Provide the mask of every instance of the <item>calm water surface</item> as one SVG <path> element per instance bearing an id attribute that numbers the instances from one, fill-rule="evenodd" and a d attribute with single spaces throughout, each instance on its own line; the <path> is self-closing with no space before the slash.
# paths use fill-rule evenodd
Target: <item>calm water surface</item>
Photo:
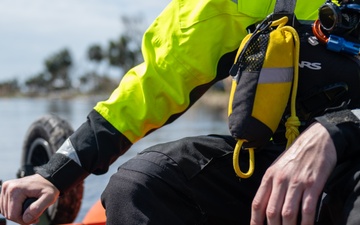
<path id="1" fill-rule="evenodd" d="M 16 178 L 16 173 L 20 166 L 20 160 L 23 141 L 27 130 L 34 121 L 45 114 L 54 113 L 67 120 L 75 129 L 81 125 L 85 120 L 88 113 L 99 99 L 87 99 L 59 100 L 37 99 L 4 99 L 0 98 L 0 179 L 5 180 Z M 162 142 L 178 139 L 187 136 L 193 136 L 201 134 L 208 134 L 212 133 L 219 134 L 227 134 L 229 133 L 225 116 L 223 111 L 217 111 L 196 105 L 175 122 L 160 129 L 146 137 L 134 145 L 126 154 L 121 157 L 110 167 L 109 172 L 101 176 L 90 175 L 85 181 L 85 190 L 81 209 L 75 222 L 80 222 L 92 204 L 98 200 L 111 175 L 116 171 L 117 167 L 132 157 L 138 152 L 149 146 Z M 14 224 L 11 221 L 7 224 Z"/>

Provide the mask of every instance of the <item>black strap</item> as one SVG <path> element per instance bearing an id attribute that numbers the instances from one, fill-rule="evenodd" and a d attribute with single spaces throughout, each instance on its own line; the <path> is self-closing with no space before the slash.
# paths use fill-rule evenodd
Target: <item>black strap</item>
<path id="1" fill-rule="evenodd" d="M 269 16 L 272 20 L 276 20 L 281 18 L 286 15 L 289 19 L 287 25 L 294 26 L 292 27 L 297 27 L 299 23 L 296 18 L 294 12 L 296 4 L 296 0 L 276 0 L 276 1 L 273 13 Z M 258 24 L 258 22 L 247 27 L 248 34 L 249 33 L 253 33 L 256 28 Z M 231 0 L 233 1 L 237 3 L 238 3 L 238 0 Z"/>
<path id="2" fill-rule="evenodd" d="M 283 16 L 287 16 L 289 19 L 287 25 L 294 26 L 292 27 L 297 27 L 298 23 L 298 22 L 294 13 L 295 8 L 296 4 L 296 0 L 276 0 L 276 2 L 274 10 L 272 15 L 272 19 L 275 20 L 276 20 L 283 17 Z"/>
<path id="3" fill-rule="evenodd" d="M 276 0 L 276 4 L 274 10 L 274 14 L 278 14 L 278 13 L 282 14 L 286 13 L 287 14 L 293 14 L 295 9 L 296 4 L 296 0 Z"/>

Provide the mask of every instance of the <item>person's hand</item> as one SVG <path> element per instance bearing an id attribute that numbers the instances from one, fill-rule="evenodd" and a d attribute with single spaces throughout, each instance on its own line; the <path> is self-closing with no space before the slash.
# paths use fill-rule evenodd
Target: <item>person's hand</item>
<path id="1" fill-rule="evenodd" d="M 45 210 L 49 206 L 54 203 L 59 195 L 59 190 L 52 184 L 44 178 L 37 174 L 29 176 L 23 178 L 12 180 L 7 181 L 3 183 L 1 192 L 0 197 L 0 211 L 7 219 L 11 220 L 20 224 L 27 224 L 36 223 L 41 215 Z M 22 216 L 22 208 L 23 202 L 28 198 L 36 198 L 37 200 L 30 205 L 25 211 Z"/>
<path id="2" fill-rule="evenodd" d="M 314 224 L 316 210 L 318 199 L 329 176 L 336 164 L 337 157 L 334 144 L 327 130 L 320 123 L 316 123 L 300 135 L 290 148 L 286 151 L 269 167 L 264 176 L 260 186 L 253 200 L 252 207 L 251 225 L 263 225 L 266 218 L 267 225 L 296 225 L 299 214 L 301 214 L 301 225 L 310 225 Z"/>

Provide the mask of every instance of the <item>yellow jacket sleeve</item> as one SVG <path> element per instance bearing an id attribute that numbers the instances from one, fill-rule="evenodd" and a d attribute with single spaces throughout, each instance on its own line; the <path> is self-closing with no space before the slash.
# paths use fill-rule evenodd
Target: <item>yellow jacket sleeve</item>
<path id="1" fill-rule="evenodd" d="M 214 82 L 227 76 L 227 74 L 217 74 L 217 66 L 221 57 L 230 52 L 235 51 L 246 34 L 246 27 L 261 20 L 273 10 L 275 0 L 242 1 L 228 0 L 173 0 L 152 24 L 144 34 L 142 46 L 144 62 L 126 73 L 118 87 L 106 101 L 99 102 L 94 109 L 110 123 L 131 142 L 135 142 L 150 132 L 168 123 L 186 111 L 203 93 Z M 311 2 L 298 0 L 296 12 L 299 19 L 315 19 L 317 15 L 317 9 L 324 1 L 315 0 Z M 260 14 L 254 14 L 252 9 L 263 9 Z"/>
<path id="2" fill-rule="evenodd" d="M 68 150 L 75 151 L 81 165 L 72 160 L 71 157 L 58 153 L 54 154 L 47 166 L 42 170 L 41 175 L 53 183 L 60 191 L 64 192 L 72 187 L 79 181 L 91 173 L 98 174 L 105 173 L 110 165 L 135 142 L 150 132 L 172 121 L 183 113 L 216 81 L 228 76 L 228 72 L 233 62 L 238 47 L 246 34 L 246 27 L 261 20 L 273 10 L 275 0 L 243 0 L 239 3 L 235 0 L 173 0 L 152 24 L 144 35 L 142 48 L 144 57 L 144 62 L 127 72 L 118 87 L 106 101 L 99 102 L 90 113 L 86 121 L 70 137 L 71 146 L 66 146 Z M 297 0 L 296 14 L 299 19 L 315 19 L 318 7 L 322 4 L 324 0 Z M 224 64 L 224 60 L 230 62 Z"/>

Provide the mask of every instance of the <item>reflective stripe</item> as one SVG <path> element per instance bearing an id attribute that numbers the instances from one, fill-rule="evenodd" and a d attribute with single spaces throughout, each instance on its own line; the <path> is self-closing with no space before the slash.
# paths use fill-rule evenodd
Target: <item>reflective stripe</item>
<path id="1" fill-rule="evenodd" d="M 63 144 L 57 151 L 56 153 L 62 154 L 68 157 L 74 161 L 79 165 L 81 166 L 81 163 L 75 150 L 70 140 L 71 139 L 67 139 Z"/>
<path id="2" fill-rule="evenodd" d="M 353 113 L 360 121 L 360 109 L 354 109 L 350 111 Z"/>
<path id="3" fill-rule="evenodd" d="M 260 73 L 259 82 L 257 83 L 277 83 L 292 82 L 293 76 L 293 68 L 291 67 L 287 67 L 289 68 L 262 68 Z"/>

